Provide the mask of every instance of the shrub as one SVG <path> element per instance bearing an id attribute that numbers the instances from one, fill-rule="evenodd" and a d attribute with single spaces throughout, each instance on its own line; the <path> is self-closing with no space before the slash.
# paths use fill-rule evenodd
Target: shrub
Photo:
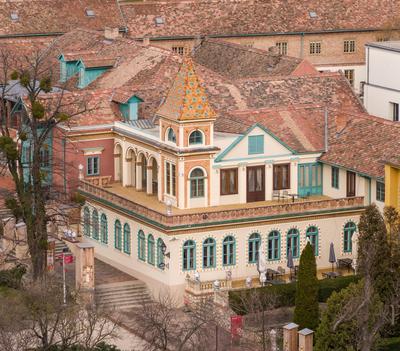
<path id="1" fill-rule="evenodd" d="M 18 289 L 21 285 L 22 279 L 26 272 L 26 267 L 20 264 L 15 267 L 11 269 L 5 270 L 0 271 L 0 286 L 5 286 L 11 288 Z"/>

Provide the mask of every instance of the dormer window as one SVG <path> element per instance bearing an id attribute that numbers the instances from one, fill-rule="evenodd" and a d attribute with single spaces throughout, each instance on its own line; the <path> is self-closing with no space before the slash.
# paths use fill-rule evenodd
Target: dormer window
<path id="1" fill-rule="evenodd" d="M 95 17 L 95 13 L 94 10 L 90 9 L 86 9 L 85 12 L 86 16 L 89 17 Z"/>
<path id="2" fill-rule="evenodd" d="M 119 106 L 120 111 L 124 118 L 126 122 L 139 120 L 138 119 L 138 115 L 139 103 L 144 101 L 143 100 L 135 96 L 133 96 L 124 103 L 120 103 Z"/>
<path id="3" fill-rule="evenodd" d="M 317 18 L 318 17 L 316 12 L 314 11 L 310 11 L 309 14 L 310 18 L 313 19 Z"/>
<path id="4" fill-rule="evenodd" d="M 11 20 L 14 21 L 14 22 L 19 20 L 19 17 L 17 12 L 16 11 L 12 11 L 10 15 Z"/>
<path id="5" fill-rule="evenodd" d="M 174 130 L 171 128 L 169 128 L 167 132 L 167 139 L 169 142 L 176 143 L 176 136 Z"/>
<path id="6" fill-rule="evenodd" d="M 155 20 L 155 24 L 158 26 L 160 26 L 164 24 L 164 18 L 162 17 L 156 17 Z"/>
<path id="7" fill-rule="evenodd" d="M 200 130 L 196 130 L 191 133 L 189 137 L 189 145 L 194 145 L 203 144 L 203 134 Z"/>

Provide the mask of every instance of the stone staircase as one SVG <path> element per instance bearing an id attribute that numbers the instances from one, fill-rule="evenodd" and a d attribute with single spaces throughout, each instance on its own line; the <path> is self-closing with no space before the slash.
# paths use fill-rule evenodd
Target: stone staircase
<path id="1" fill-rule="evenodd" d="M 70 249 L 69 251 L 68 247 L 63 241 L 56 239 L 55 244 L 55 256 L 57 257 L 62 254 L 64 249 L 66 249 L 66 252 L 70 252 Z"/>
<path id="2" fill-rule="evenodd" d="M 6 208 L 2 207 L 4 208 L 0 208 L 0 219 L 4 219 L 7 218 L 12 217 L 12 211 L 10 209 Z"/>
<path id="3" fill-rule="evenodd" d="M 96 285 L 95 290 L 95 300 L 98 306 L 102 308 L 119 309 L 117 310 L 138 308 L 142 306 L 146 303 L 151 303 L 152 301 L 150 294 L 145 283 L 139 280 L 132 280 L 130 281 L 126 281 Z"/>

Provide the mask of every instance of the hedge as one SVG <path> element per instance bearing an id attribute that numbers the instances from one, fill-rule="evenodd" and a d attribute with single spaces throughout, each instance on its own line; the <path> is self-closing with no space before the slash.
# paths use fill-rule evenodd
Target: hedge
<path id="1" fill-rule="evenodd" d="M 255 291 L 258 294 L 262 294 L 274 296 L 275 304 L 275 308 L 295 306 L 296 282 L 286 283 L 288 284 L 275 285 L 251 289 L 247 289 L 231 291 L 229 293 L 229 300 L 230 306 L 234 312 L 240 315 L 246 314 L 247 310 L 242 301 L 246 300 L 246 296 Z M 351 283 L 356 282 L 361 278 L 355 275 L 339 277 L 333 279 L 325 279 L 317 281 L 319 285 L 318 302 L 325 302 L 335 290 L 336 292 L 346 287 Z M 263 302 L 263 299 L 259 300 Z"/>

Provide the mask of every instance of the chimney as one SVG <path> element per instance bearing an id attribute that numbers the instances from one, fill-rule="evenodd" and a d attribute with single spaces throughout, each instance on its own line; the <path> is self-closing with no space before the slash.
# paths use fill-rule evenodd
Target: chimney
<path id="1" fill-rule="evenodd" d="M 336 132 L 339 133 L 343 131 L 347 124 L 347 118 L 346 116 L 342 114 L 339 114 L 335 116 L 335 118 Z"/>
<path id="2" fill-rule="evenodd" d="M 150 44 L 150 38 L 148 37 L 143 37 L 143 45 L 145 46 L 149 46 Z"/>
<path id="3" fill-rule="evenodd" d="M 272 46 L 268 48 L 268 52 L 273 56 L 280 56 L 279 52 L 279 48 L 276 46 Z"/>
<path id="4" fill-rule="evenodd" d="M 119 30 L 118 28 L 106 27 L 105 28 L 104 33 L 104 37 L 109 40 L 113 40 L 119 37 Z"/>

